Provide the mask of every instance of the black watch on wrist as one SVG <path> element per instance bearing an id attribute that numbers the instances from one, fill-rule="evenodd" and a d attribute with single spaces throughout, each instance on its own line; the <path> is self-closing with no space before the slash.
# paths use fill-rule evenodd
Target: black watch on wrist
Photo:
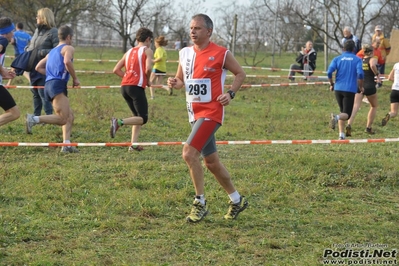
<path id="1" fill-rule="evenodd" d="M 227 94 L 228 92 L 232 100 L 233 99 L 235 98 L 235 92 L 231 90 L 229 90 L 228 89 Z"/>

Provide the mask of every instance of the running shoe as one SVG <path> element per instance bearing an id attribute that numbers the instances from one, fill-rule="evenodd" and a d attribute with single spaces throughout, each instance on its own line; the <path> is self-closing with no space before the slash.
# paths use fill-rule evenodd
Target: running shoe
<path id="1" fill-rule="evenodd" d="M 208 213 L 208 208 L 206 203 L 206 201 L 204 205 L 200 203 L 201 202 L 196 199 L 195 199 L 192 206 L 191 213 L 186 218 L 187 222 L 196 223 L 202 220 Z"/>
<path id="2" fill-rule="evenodd" d="M 346 127 L 346 130 L 345 135 L 348 137 L 352 136 L 351 135 L 351 125 L 348 124 Z"/>
<path id="3" fill-rule="evenodd" d="M 72 146 L 64 146 L 62 147 L 60 152 L 63 153 L 79 153 L 79 151 L 76 147 Z"/>
<path id="4" fill-rule="evenodd" d="M 386 115 L 382 120 L 382 121 L 381 125 L 384 126 L 387 124 L 390 118 L 390 114 L 388 112 Z"/>
<path id="5" fill-rule="evenodd" d="M 139 152 L 145 149 L 141 146 L 139 145 L 135 147 L 131 146 L 129 147 L 128 151 L 137 151 Z"/>
<path id="6" fill-rule="evenodd" d="M 337 123 L 336 114 L 335 116 L 332 112 L 330 116 L 330 121 L 329 125 L 331 129 L 335 130 L 335 128 Z"/>
<path id="7" fill-rule="evenodd" d="M 114 138 L 116 134 L 116 133 L 119 128 L 118 120 L 117 119 L 113 117 L 112 119 L 111 117 L 111 121 L 110 134 L 111 138 Z"/>
<path id="8" fill-rule="evenodd" d="M 26 120 L 25 125 L 26 133 L 28 134 L 32 134 L 32 127 L 37 124 L 34 120 L 33 117 L 35 116 L 32 114 L 26 114 Z"/>
<path id="9" fill-rule="evenodd" d="M 233 204 L 230 200 L 229 204 L 230 204 L 227 214 L 224 215 L 224 219 L 229 220 L 231 220 L 236 219 L 240 212 L 241 212 L 247 208 L 248 207 L 248 203 L 244 196 L 243 195 L 240 199 L 240 202 Z"/>
<path id="10" fill-rule="evenodd" d="M 345 140 L 345 137 L 341 137 L 343 136 L 339 137 L 339 140 Z"/>
<path id="11" fill-rule="evenodd" d="M 371 134 L 375 134 L 375 131 L 372 130 L 372 128 L 366 128 L 365 131 L 366 133 Z"/>

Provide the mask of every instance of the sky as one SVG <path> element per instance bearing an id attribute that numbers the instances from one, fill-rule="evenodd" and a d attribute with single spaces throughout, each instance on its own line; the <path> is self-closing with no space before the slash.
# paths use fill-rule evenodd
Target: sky
<path id="1" fill-rule="evenodd" d="M 204 7 L 207 8 L 207 15 L 214 21 L 216 17 L 216 12 L 211 11 L 214 10 L 219 7 L 223 3 L 225 3 L 225 0 L 202 0 L 203 2 Z M 242 5 L 249 6 L 251 1 L 249 0 L 232 0 L 235 1 L 238 5 Z"/>

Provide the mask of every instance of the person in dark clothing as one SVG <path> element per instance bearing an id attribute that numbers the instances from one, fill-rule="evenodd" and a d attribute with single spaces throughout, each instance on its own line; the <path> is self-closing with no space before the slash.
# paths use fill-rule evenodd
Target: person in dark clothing
<path id="1" fill-rule="evenodd" d="M 288 78 L 292 81 L 296 80 L 295 79 L 295 73 L 297 72 L 304 75 L 305 81 L 311 75 L 312 75 L 316 67 L 317 52 L 313 49 L 313 42 L 309 40 L 306 44 L 306 46 L 302 48 L 302 50 L 296 59 L 296 62 L 300 64 L 299 65 L 295 64 L 291 64 L 290 69 L 289 77 Z"/>
<path id="2" fill-rule="evenodd" d="M 58 35 L 58 31 L 56 27 L 54 15 L 52 11 L 48 8 L 43 8 L 38 10 L 36 18 L 38 27 L 36 29 L 29 45 L 26 51 L 30 51 L 34 49 L 38 49 L 38 61 L 44 58 L 53 48 L 57 46 L 59 42 Z M 50 101 L 46 100 L 44 96 L 44 88 L 32 88 L 31 90 L 33 94 L 34 116 L 40 116 L 41 114 L 42 108 L 44 108 L 45 114 L 48 115 L 53 113 L 53 109 Z M 32 86 L 44 86 L 45 82 L 46 76 L 40 73 L 33 69 L 30 73 L 30 81 Z"/>
<path id="3" fill-rule="evenodd" d="M 376 115 L 378 103 L 377 98 L 377 91 L 376 87 L 377 83 L 381 81 L 377 66 L 378 59 L 374 56 L 373 51 L 373 47 L 365 43 L 362 48 L 364 52 L 363 63 L 362 65 L 364 73 L 364 92 L 361 94 L 359 90 L 355 96 L 354 104 L 351 117 L 349 118 L 348 123 L 346 127 L 346 136 L 351 136 L 351 131 L 354 120 L 357 113 L 360 108 L 362 101 L 363 97 L 366 96 L 370 104 L 370 108 L 367 119 L 367 124 L 365 132 L 369 134 L 372 134 L 376 133 L 372 129 L 372 125 Z"/>

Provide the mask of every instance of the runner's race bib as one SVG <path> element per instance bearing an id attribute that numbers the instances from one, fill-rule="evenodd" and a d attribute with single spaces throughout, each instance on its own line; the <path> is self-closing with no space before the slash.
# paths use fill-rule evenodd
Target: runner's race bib
<path id="1" fill-rule="evenodd" d="M 212 98 L 211 87 L 211 81 L 208 77 L 203 79 L 188 79 L 185 81 L 186 93 L 186 98 L 187 102 L 197 102 L 206 103 L 210 102 Z"/>

